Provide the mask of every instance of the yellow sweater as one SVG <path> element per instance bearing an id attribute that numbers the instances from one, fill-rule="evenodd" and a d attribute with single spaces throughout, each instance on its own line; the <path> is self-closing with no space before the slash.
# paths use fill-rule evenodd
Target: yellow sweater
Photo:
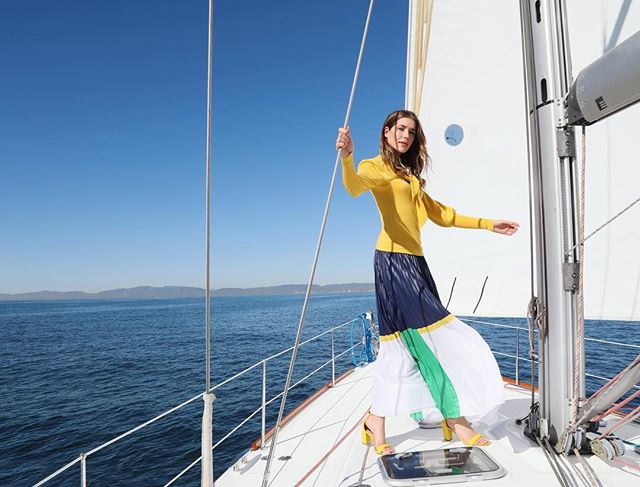
<path id="1" fill-rule="evenodd" d="M 370 190 L 375 198 L 381 219 L 382 228 L 375 248 L 383 251 L 404 253 L 423 256 L 420 234 L 420 229 L 428 219 L 441 226 L 493 230 L 494 220 L 471 217 L 458 214 L 456 210 L 432 199 L 420 186 L 419 180 L 413 175 L 408 182 L 396 174 L 380 155 L 372 159 L 364 160 L 359 164 L 357 174 L 354 168 L 352 154 L 342 161 L 343 183 L 348 192 L 355 197 Z"/>

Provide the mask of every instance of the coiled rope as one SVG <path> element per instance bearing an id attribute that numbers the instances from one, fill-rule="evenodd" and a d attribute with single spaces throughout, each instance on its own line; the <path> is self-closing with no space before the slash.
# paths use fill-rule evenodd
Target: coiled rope
<path id="1" fill-rule="evenodd" d="M 375 353 L 373 348 L 372 331 L 367 321 L 367 313 L 363 313 L 359 316 L 360 321 L 357 320 L 352 323 L 351 328 L 351 348 L 352 362 L 356 367 L 360 367 L 372 362 L 375 361 Z M 355 333 L 358 326 L 362 326 L 362 336 L 358 335 L 357 340 Z M 362 345 L 357 351 L 356 349 L 358 344 Z"/>
<path id="2" fill-rule="evenodd" d="M 338 151 L 336 158 L 318 239 L 315 253 L 299 322 L 287 377 L 283 392 L 277 421 L 273 431 L 268 457 L 263 477 L 262 487 L 267 487 L 269 479 L 271 466 L 286 402 L 287 396 L 293 373 L 307 309 L 309 297 L 315 276 L 318 260 L 333 192 L 340 156 Z M 370 0 L 369 7 L 356 66 L 347 109 L 343 126 L 345 129 L 348 125 L 350 116 L 366 40 L 369 25 L 373 8 L 374 0 Z"/>

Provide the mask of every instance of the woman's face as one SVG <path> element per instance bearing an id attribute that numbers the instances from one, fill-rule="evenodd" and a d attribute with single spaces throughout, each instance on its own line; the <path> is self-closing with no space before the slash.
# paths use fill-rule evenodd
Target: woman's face
<path id="1" fill-rule="evenodd" d="M 389 127 L 385 127 L 384 135 L 388 144 L 400 153 L 406 153 L 412 145 L 415 139 L 416 125 L 415 121 L 411 118 L 405 117 L 397 120 L 396 125 L 390 128 Z"/>

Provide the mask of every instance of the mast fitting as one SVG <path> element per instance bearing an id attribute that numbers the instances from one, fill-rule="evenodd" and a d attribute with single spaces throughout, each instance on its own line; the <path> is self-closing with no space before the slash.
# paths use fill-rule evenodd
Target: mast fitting
<path id="1" fill-rule="evenodd" d="M 568 263 L 564 262 L 563 265 L 563 280 L 564 290 L 573 292 L 579 289 L 580 262 L 572 262 Z"/>
<path id="2" fill-rule="evenodd" d="M 556 133 L 557 139 L 557 149 L 558 157 L 567 157 L 576 158 L 575 132 L 573 127 L 565 127 L 563 128 L 558 128 Z"/>

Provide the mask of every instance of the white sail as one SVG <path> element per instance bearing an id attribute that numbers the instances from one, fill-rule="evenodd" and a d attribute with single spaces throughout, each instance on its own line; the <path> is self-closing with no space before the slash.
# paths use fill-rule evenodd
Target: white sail
<path id="1" fill-rule="evenodd" d="M 454 277 L 456 281 L 450 306 L 451 310 L 460 314 L 471 314 L 480 296 L 484 280 L 488 276 L 486 287 L 476 314 L 484 316 L 525 316 L 530 293 L 528 229 L 527 158 L 519 14 L 517 1 L 472 2 L 461 0 L 436 1 L 433 8 L 431 30 L 419 116 L 425 127 L 432 168 L 427 177 L 427 191 L 435 198 L 464 214 L 516 220 L 523 226 L 517 236 L 509 238 L 485 232 L 442 228 L 427 223 L 422 236 L 426 256 L 439 288 L 442 300 L 446 303 Z M 446 129 L 454 124 L 462 128 L 463 136 L 458 145 L 450 145 L 445 138 Z M 415 85 L 408 87 L 408 92 L 421 88 Z M 410 64 L 409 74 L 416 69 Z M 410 25 L 422 23 L 415 19 Z M 413 63 L 414 55 L 407 58 Z M 418 9 L 413 7 L 414 17 Z"/>
<path id="2" fill-rule="evenodd" d="M 519 4 L 511 0 L 478 1 L 460 0 L 434 1 L 423 87 L 416 73 L 421 67 L 416 51 L 423 42 L 418 34 L 425 32 L 425 20 L 419 18 L 421 1 L 411 1 L 410 33 L 407 78 L 407 103 L 411 108 L 413 95 L 422 91 L 419 114 L 425 128 L 433 166 L 428 175 L 427 191 L 435 198 L 465 214 L 519 221 L 521 230 L 511 239 L 486 232 L 439 228 L 429 223 L 423 231 L 423 246 L 445 304 L 455 277 L 456 281 L 450 306 L 452 312 L 471 315 L 479 299 L 484 281 L 488 277 L 482 298 L 475 314 L 482 316 L 524 316 L 530 295 L 530 271 L 527 154 Z M 640 320 L 640 209 L 638 205 L 586 243 L 585 306 L 587 318 Z M 633 133 L 640 116 L 640 107 L 634 107 L 588 129 L 586 230 L 587 234 L 639 196 L 640 166 L 632 162 L 637 151 Z M 603 53 L 603 47 L 619 43 L 640 28 L 640 2 L 600 0 L 575 0 L 568 3 L 573 76 Z"/>
<path id="3" fill-rule="evenodd" d="M 640 120 L 640 106 L 637 105 L 587 128 L 587 168 L 585 232 L 588 234 L 640 196 L 640 166 L 637 155 L 640 151 L 640 141 L 637 131 Z M 640 205 L 637 205 L 585 243 L 585 313 L 588 318 L 631 320 L 640 320 Z M 569 29 L 571 45 L 574 77 L 584 67 L 608 50 L 640 30 L 640 2 L 627 0 L 575 0 L 568 3 Z"/>

